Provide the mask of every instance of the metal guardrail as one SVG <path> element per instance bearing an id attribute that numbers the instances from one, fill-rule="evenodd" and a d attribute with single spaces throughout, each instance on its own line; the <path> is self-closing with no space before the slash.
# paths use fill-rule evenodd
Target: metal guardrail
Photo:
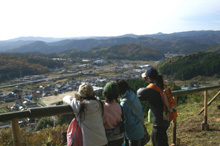
<path id="1" fill-rule="evenodd" d="M 13 119 L 16 118 L 20 119 L 23 118 L 32 118 L 45 117 L 54 116 L 58 115 L 71 114 L 73 113 L 72 108 L 68 105 L 59 105 L 55 106 L 41 107 L 31 108 L 24 111 L 9 112 L 7 113 L 0 114 L 0 122 L 8 121 Z"/>
<path id="2" fill-rule="evenodd" d="M 220 88 L 220 85 L 213 85 L 215 86 L 211 86 L 198 88 L 185 90 L 178 90 L 172 91 L 173 96 L 178 96 L 183 95 L 190 94 L 198 92 L 211 90 Z"/>
<path id="3" fill-rule="evenodd" d="M 31 108 L 25 111 L 22 111 L 12 112 L 0 114 L 0 122 L 12 120 L 12 125 L 14 140 L 14 145 L 17 146 L 21 146 L 19 128 L 18 119 L 23 118 L 28 118 L 26 117 L 32 118 L 43 117 L 54 116 L 58 115 L 71 114 L 73 113 L 72 108 L 68 105 L 60 105 L 56 106 L 42 107 L 35 108 Z M 181 95 L 191 94 L 194 93 L 198 92 L 205 91 L 204 105 L 205 110 L 204 119 L 204 126 L 207 126 L 207 91 L 220 88 L 220 85 L 214 85 L 216 86 L 203 87 L 195 89 L 185 90 L 180 90 L 172 91 L 175 101 L 177 101 L 177 97 Z M 172 124 L 173 134 L 173 142 L 172 146 L 175 146 L 176 144 L 176 120 L 174 120 Z"/>

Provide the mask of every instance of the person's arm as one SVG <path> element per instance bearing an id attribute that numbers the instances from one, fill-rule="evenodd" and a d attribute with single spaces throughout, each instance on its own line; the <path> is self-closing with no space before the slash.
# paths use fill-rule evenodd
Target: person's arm
<path id="1" fill-rule="evenodd" d="M 148 96 L 147 95 L 148 89 L 146 88 L 139 88 L 137 91 L 137 95 L 140 101 L 144 101 L 148 100 Z"/>
<path id="2" fill-rule="evenodd" d="M 70 105 L 72 101 L 73 97 L 69 95 L 67 95 L 63 97 L 63 103 L 65 104 L 69 104 Z"/>
<path id="3" fill-rule="evenodd" d="M 64 104 L 69 104 L 72 108 L 74 112 L 74 113 L 78 113 L 80 108 L 80 101 L 76 99 L 76 98 L 69 95 L 65 95 L 67 96 L 64 96 L 63 101 Z"/>

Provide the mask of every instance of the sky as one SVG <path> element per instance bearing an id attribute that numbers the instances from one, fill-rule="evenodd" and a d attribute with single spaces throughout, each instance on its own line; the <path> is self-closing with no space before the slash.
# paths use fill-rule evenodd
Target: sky
<path id="1" fill-rule="evenodd" d="M 52 37 L 56 38 L 73 37 L 100 36 L 117 36 L 127 34 L 134 34 L 138 35 L 153 34 L 160 32 L 165 33 L 170 33 L 197 30 L 220 30 L 220 0 L 0 0 L 0 40 L 6 40 L 21 37 L 33 36 L 36 37 Z"/>

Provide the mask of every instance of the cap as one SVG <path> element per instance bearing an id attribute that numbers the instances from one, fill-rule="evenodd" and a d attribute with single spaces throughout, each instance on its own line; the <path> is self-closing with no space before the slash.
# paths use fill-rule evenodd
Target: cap
<path id="1" fill-rule="evenodd" d="M 90 97 L 95 95 L 95 93 L 92 86 L 88 83 L 82 83 L 79 87 L 78 91 L 78 95 L 80 95 L 80 97 Z"/>
<path id="2" fill-rule="evenodd" d="M 152 78 L 156 78 L 157 74 L 158 76 L 158 71 L 154 68 L 153 67 L 147 70 L 143 73 L 142 72 L 142 76 L 141 74 L 142 78 L 147 78 L 148 77 Z"/>
<path id="3" fill-rule="evenodd" d="M 109 82 L 105 85 L 104 90 L 104 92 L 106 92 L 110 95 L 115 96 L 113 97 L 117 97 L 119 93 L 119 89 L 117 83 L 115 82 Z"/>

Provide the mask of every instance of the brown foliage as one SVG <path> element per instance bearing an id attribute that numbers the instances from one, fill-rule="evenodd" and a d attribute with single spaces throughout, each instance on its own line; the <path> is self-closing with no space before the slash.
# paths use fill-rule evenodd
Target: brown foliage
<path id="1" fill-rule="evenodd" d="M 48 127 L 40 131 L 34 132 L 28 130 L 24 128 L 20 128 L 21 140 L 22 146 L 39 146 L 46 145 L 48 142 L 50 145 L 57 146 L 62 146 L 63 144 L 62 136 L 62 132 L 66 132 L 68 127 L 68 125 L 59 126 L 59 125 L 55 127 Z M 6 128 L 8 129 L 1 129 L 0 132 L 0 146 L 9 146 L 13 145 L 12 129 L 10 128 Z"/>

